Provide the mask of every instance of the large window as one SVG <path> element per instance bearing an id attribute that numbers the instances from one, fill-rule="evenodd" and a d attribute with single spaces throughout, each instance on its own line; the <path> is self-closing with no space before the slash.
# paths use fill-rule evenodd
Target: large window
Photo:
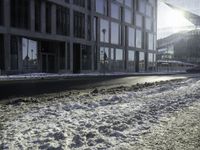
<path id="1" fill-rule="evenodd" d="M 85 38 L 85 15 L 82 13 L 75 11 L 74 12 L 74 37 L 81 38 Z"/>
<path id="2" fill-rule="evenodd" d="M 51 33 L 51 27 L 52 27 L 51 25 L 52 21 L 51 23 L 52 15 L 51 11 L 52 5 L 52 4 L 48 2 L 46 4 L 46 31 L 47 33 Z"/>
<path id="3" fill-rule="evenodd" d="M 92 57 L 91 51 L 91 47 L 89 46 L 82 46 L 82 70 L 91 70 L 92 64 L 91 66 L 92 62 L 92 58 L 91 55 Z"/>
<path id="4" fill-rule="evenodd" d="M 18 52 L 22 45 L 20 44 L 22 43 L 20 38 L 16 37 L 17 36 L 12 36 L 11 39 L 11 52 L 10 50 L 11 58 L 11 70 L 17 70 L 18 68 Z"/>
<path id="5" fill-rule="evenodd" d="M 156 62 L 154 56 L 155 58 L 155 54 L 151 53 L 149 53 L 148 56 L 148 71 L 155 71 Z"/>
<path id="6" fill-rule="evenodd" d="M 60 43 L 59 51 L 60 49 L 59 56 L 59 64 L 60 68 L 58 69 L 64 70 L 66 67 L 66 60 L 65 62 L 66 58 L 66 54 L 65 43 Z"/>
<path id="7" fill-rule="evenodd" d="M 142 48 L 142 31 L 137 29 L 136 32 L 136 47 L 138 48 Z"/>
<path id="8" fill-rule="evenodd" d="M 146 15 L 150 17 L 151 17 L 153 13 L 152 6 L 148 4 L 146 6 Z"/>
<path id="9" fill-rule="evenodd" d="M 141 13 L 145 14 L 146 8 L 146 0 L 139 0 L 137 1 L 138 3 L 138 11 Z"/>
<path id="10" fill-rule="evenodd" d="M 91 33 L 92 35 L 91 30 L 92 30 L 91 27 L 92 25 L 91 20 L 91 16 L 89 14 L 87 17 L 87 40 L 91 40 Z"/>
<path id="11" fill-rule="evenodd" d="M 4 63 L 5 59 L 4 54 L 4 40 L 3 35 L 0 34 L 0 70 L 4 70 L 5 68 Z"/>
<path id="12" fill-rule="evenodd" d="M 133 11 L 132 13 L 131 9 L 124 8 L 126 9 L 124 9 L 125 13 L 125 22 L 128 23 L 132 24 L 133 15 Z"/>
<path id="13" fill-rule="evenodd" d="M 154 43 L 153 34 L 149 33 L 148 36 L 148 49 L 150 50 L 154 50 Z"/>
<path id="14" fill-rule="evenodd" d="M 145 24 L 145 28 L 148 30 L 152 30 L 152 22 L 150 18 L 146 18 L 145 21 L 146 19 Z"/>
<path id="15" fill-rule="evenodd" d="M 121 16 L 120 11 L 121 13 L 120 9 L 120 5 L 119 5 L 115 3 L 111 3 L 111 17 L 116 19 L 120 19 L 120 17 L 121 19 L 120 14 Z"/>
<path id="16" fill-rule="evenodd" d="M 57 6 L 56 15 L 56 26 L 57 34 L 64 35 L 69 35 L 70 24 L 70 20 L 69 9 L 67 8 L 65 8 L 61 6 Z"/>
<path id="17" fill-rule="evenodd" d="M 101 19 L 100 22 L 100 40 L 101 42 L 105 42 L 108 43 L 109 41 L 109 22 L 107 20 Z"/>
<path id="18" fill-rule="evenodd" d="M 141 15 L 140 14 L 136 14 L 136 26 L 141 27 L 142 29 L 143 25 L 143 19 Z"/>
<path id="19" fill-rule="evenodd" d="M 119 44 L 120 42 L 120 25 L 117 23 L 111 22 L 111 43 L 114 44 Z"/>
<path id="20" fill-rule="evenodd" d="M 122 61 L 123 59 L 123 49 L 116 49 L 116 57 L 115 55 L 116 61 Z"/>
<path id="21" fill-rule="evenodd" d="M 35 31 L 40 32 L 41 30 L 41 0 L 35 0 Z"/>
<path id="22" fill-rule="evenodd" d="M 144 72 L 145 70 L 145 53 L 143 52 L 139 52 L 139 70 L 140 72 Z"/>
<path id="23" fill-rule="evenodd" d="M 100 47 L 100 61 L 108 61 L 109 59 L 109 48 L 107 47 Z"/>
<path id="24" fill-rule="evenodd" d="M 11 19 L 11 26 L 13 27 L 25 29 L 29 29 L 30 19 L 30 12 L 29 5 L 30 7 L 29 2 L 31 1 L 27 0 L 12 0 L 10 1 L 11 7 L 11 11 L 10 15 Z"/>
<path id="25" fill-rule="evenodd" d="M 135 29 L 130 27 L 128 29 L 128 46 L 130 47 L 134 47 L 135 45 Z"/>
<path id="26" fill-rule="evenodd" d="M 125 5 L 132 8 L 133 6 L 133 0 L 125 0 Z"/>
<path id="27" fill-rule="evenodd" d="M 129 50 L 128 53 L 128 61 L 135 61 L 135 52 L 133 50 Z"/>
<path id="28" fill-rule="evenodd" d="M 35 41 L 24 38 L 22 38 L 22 54 L 23 66 L 24 70 L 35 70 L 37 69 L 38 59 L 38 43 Z"/>
<path id="29" fill-rule="evenodd" d="M 4 20 L 3 22 L 4 18 L 4 8 L 3 10 L 4 6 L 3 8 L 4 3 L 3 5 L 3 0 L 0 0 L 0 25 L 3 25 Z"/>
<path id="30" fill-rule="evenodd" d="M 85 7 L 85 0 L 73 0 L 73 4 L 74 4 L 78 6 Z"/>
<path id="31" fill-rule="evenodd" d="M 100 13 L 101 14 L 107 15 L 107 0 L 96 0 L 96 12 Z"/>

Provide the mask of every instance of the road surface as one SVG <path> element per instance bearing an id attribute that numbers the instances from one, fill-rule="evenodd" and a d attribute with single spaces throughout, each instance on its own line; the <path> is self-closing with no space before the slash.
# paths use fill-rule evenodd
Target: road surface
<path id="1" fill-rule="evenodd" d="M 151 82 L 162 81 L 178 79 L 189 78 L 198 76 L 199 75 L 189 74 L 181 74 L 177 75 L 167 75 L 145 76 L 139 76 L 125 77 L 119 76 L 111 77 L 113 76 L 99 77 L 87 77 L 81 78 L 83 77 L 75 78 L 65 78 L 67 79 L 62 78 L 55 80 L 38 80 L 10 81 L 1 81 L 0 84 L 0 100 L 7 99 L 24 96 L 30 96 L 39 95 L 43 94 L 60 92 L 68 90 L 77 90 L 88 89 L 105 87 L 126 86 L 130 86 L 139 83 Z"/>

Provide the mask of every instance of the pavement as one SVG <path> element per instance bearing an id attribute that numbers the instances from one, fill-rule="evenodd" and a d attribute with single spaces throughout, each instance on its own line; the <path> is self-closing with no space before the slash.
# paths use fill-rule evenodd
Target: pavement
<path id="1" fill-rule="evenodd" d="M 39 95 L 51 93 L 55 93 L 70 90 L 78 90 L 89 89 L 105 87 L 126 86 L 130 86 L 139 83 L 141 84 L 147 82 L 156 82 L 169 80 L 180 79 L 189 78 L 194 77 L 199 75 L 197 74 L 149 74 L 131 75 L 127 75 L 124 74 L 120 75 L 94 76 L 90 75 L 90 76 L 65 77 L 57 78 L 45 78 L 25 80 L 19 79 L 21 80 L 4 80 L 0 81 L 0 100 L 11 99 L 18 97 L 29 96 Z"/>

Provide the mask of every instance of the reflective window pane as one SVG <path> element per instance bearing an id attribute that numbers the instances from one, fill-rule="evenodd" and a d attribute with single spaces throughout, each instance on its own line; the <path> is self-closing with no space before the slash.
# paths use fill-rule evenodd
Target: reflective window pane
<path id="1" fill-rule="evenodd" d="M 136 47 L 138 48 L 142 48 L 142 31 L 140 30 L 136 30 Z"/>
<path id="2" fill-rule="evenodd" d="M 136 15 L 136 26 L 141 27 L 143 26 L 143 20 L 141 15 L 137 14 Z"/>
<path id="3" fill-rule="evenodd" d="M 125 0 L 125 5 L 132 8 L 133 6 L 133 0 Z"/>
<path id="4" fill-rule="evenodd" d="M 149 33 L 148 36 L 148 49 L 150 50 L 154 50 L 154 43 L 153 34 Z"/>
<path id="5" fill-rule="evenodd" d="M 101 19 L 100 22 L 100 38 L 101 42 L 104 42 L 108 43 L 109 41 L 109 22 L 107 20 Z"/>
<path id="6" fill-rule="evenodd" d="M 135 55 L 134 51 L 130 50 L 128 52 L 128 61 L 135 61 Z"/>
<path id="7" fill-rule="evenodd" d="M 125 8 L 125 22 L 128 23 L 132 24 L 132 17 L 133 19 L 132 11 L 129 9 Z"/>
<path id="8" fill-rule="evenodd" d="M 96 0 L 96 12 L 106 15 L 107 15 L 107 1 L 105 0 Z"/>
<path id="9" fill-rule="evenodd" d="M 120 35 L 119 28 L 120 30 L 119 25 L 120 24 L 112 22 L 111 25 L 111 43 L 114 44 L 119 44 L 119 37 Z"/>
<path id="10" fill-rule="evenodd" d="M 121 49 L 116 49 L 116 60 L 123 60 L 123 50 Z"/>
<path id="11" fill-rule="evenodd" d="M 135 29 L 130 27 L 128 29 L 128 46 L 130 47 L 134 47 L 135 45 Z"/>
<path id="12" fill-rule="evenodd" d="M 120 19 L 120 6 L 114 3 L 111 3 L 111 17 L 116 19 Z"/>
<path id="13" fill-rule="evenodd" d="M 146 18 L 145 21 L 145 28 L 148 30 L 152 30 L 152 22 L 150 18 Z"/>

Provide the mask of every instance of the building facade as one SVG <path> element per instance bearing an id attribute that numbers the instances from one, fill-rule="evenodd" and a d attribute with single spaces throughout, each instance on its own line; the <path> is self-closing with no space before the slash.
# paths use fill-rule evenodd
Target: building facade
<path id="1" fill-rule="evenodd" d="M 156 40 L 157 6 L 157 0 L 0 0 L 0 67 L 1 73 L 8 74 L 35 72 L 48 72 L 52 73 L 57 72 L 81 73 L 90 72 L 137 72 L 154 71 L 156 63 Z"/>

